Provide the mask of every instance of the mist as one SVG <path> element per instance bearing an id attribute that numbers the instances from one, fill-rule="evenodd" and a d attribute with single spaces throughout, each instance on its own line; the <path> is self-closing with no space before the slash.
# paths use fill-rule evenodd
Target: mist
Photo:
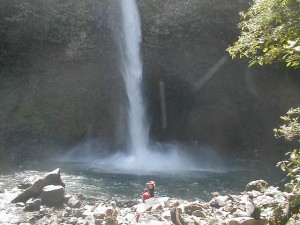
<path id="1" fill-rule="evenodd" d="M 218 153 L 213 149 L 206 146 L 199 147 L 198 153 L 192 153 L 192 147 L 179 143 L 154 143 L 147 149 L 141 150 L 142 154 L 138 154 L 134 155 L 127 151 L 121 149 L 115 153 L 112 153 L 99 143 L 95 145 L 94 141 L 88 141 L 84 143 L 66 151 L 66 154 L 54 160 L 69 163 L 73 163 L 81 165 L 89 170 L 108 173 L 145 175 L 150 174 L 163 173 L 184 173 L 188 171 L 200 171 L 223 172 L 233 168 L 226 167 L 226 163 Z"/>

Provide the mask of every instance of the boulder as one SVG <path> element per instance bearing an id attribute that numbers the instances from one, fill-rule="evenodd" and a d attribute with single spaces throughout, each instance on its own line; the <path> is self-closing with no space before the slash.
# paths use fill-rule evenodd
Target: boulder
<path id="1" fill-rule="evenodd" d="M 184 206 L 184 212 L 187 214 L 192 215 L 193 212 L 197 210 L 202 210 L 204 208 L 203 205 L 202 205 L 199 203 L 190 203 L 192 204 L 188 204 Z"/>
<path id="2" fill-rule="evenodd" d="M 192 220 L 194 219 L 187 217 L 189 218 L 183 218 L 184 224 L 187 225 L 196 225 L 195 220 Z"/>
<path id="3" fill-rule="evenodd" d="M 236 218 L 233 218 L 228 220 L 226 224 L 229 225 L 266 225 L 268 224 L 268 220 L 266 219 L 262 219 L 256 220 L 250 217 L 240 217 Z"/>
<path id="4" fill-rule="evenodd" d="M 60 172 L 60 168 L 58 168 L 54 170 L 46 175 L 44 179 L 46 185 L 59 185 L 65 187 L 65 185 L 61 179 Z"/>
<path id="5" fill-rule="evenodd" d="M 83 217 L 83 213 L 84 213 L 83 209 L 79 208 L 80 209 L 73 209 L 72 211 L 72 215 L 78 218 Z"/>
<path id="6" fill-rule="evenodd" d="M 246 191 L 250 191 L 255 190 L 255 191 L 264 192 L 268 187 L 269 186 L 267 182 L 263 180 L 255 180 L 257 181 L 253 181 L 247 184 L 245 189 Z"/>
<path id="7" fill-rule="evenodd" d="M 36 217 L 32 216 L 34 217 L 29 218 L 28 221 L 30 224 L 36 224 Z"/>
<path id="8" fill-rule="evenodd" d="M 155 204 L 157 205 L 153 205 L 151 209 L 151 212 L 152 214 L 162 212 L 163 210 L 163 206 L 160 204 Z"/>
<path id="9" fill-rule="evenodd" d="M 51 225 L 58 225 L 57 220 L 58 222 L 58 216 L 56 215 L 52 215 L 48 221 L 48 224 Z"/>
<path id="10" fill-rule="evenodd" d="M 97 219 L 104 219 L 104 218 L 106 214 L 106 207 L 101 205 L 99 205 L 94 211 L 94 218 Z"/>
<path id="11" fill-rule="evenodd" d="M 67 205 L 72 208 L 80 208 L 80 207 L 82 204 L 79 200 L 73 197 L 69 199 Z"/>
<path id="12" fill-rule="evenodd" d="M 60 169 L 58 168 L 54 170 L 46 175 L 44 179 L 40 179 L 36 181 L 33 185 L 28 188 L 23 192 L 11 201 L 12 203 L 23 202 L 25 203 L 27 201 L 31 198 L 35 198 L 41 195 L 43 188 L 48 185 L 59 185 L 63 187 L 65 187 L 65 185 L 62 181 L 60 175 Z"/>
<path id="13" fill-rule="evenodd" d="M 191 219 L 192 219 L 195 225 L 204 225 L 209 223 L 205 223 L 202 219 L 201 221 L 201 218 L 193 216 Z"/>
<path id="14" fill-rule="evenodd" d="M 39 196 L 42 192 L 43 188 L 45 185 L 45 181 L 43 179 L 39 179 L 39 180 L 35 182 L 32 186 L 27 189 L 26 190 L 11 201 L 12 203 L 23 202 L 25 203 L 26 202 L 31 198 L 34 198 Z"/>
<path id="15" fill-rule="evenodd" d="M 59 185 L 48 185 L 43 188 L 40 198 L 41 196 L 41 201 L 43 205 L 50 206 L 48 207 L 58 206 L 62 204 L 64 200 L 64 194 L 65 192 L 64 187 L 63 187 Z"/>
<path id="16" fill-rule="evenodd" d="M 78 218 L 76 217 L 72 217 L 68 219 L 68 223 L 71 224 L 72 224 L 76 225 L 78 221 Z"/>
<path id="17" fill-rule="evenodd" d="M 206 217 L 205 213 L 200 210 L 195 210 L 192 214 L 193 216 L 205 218 Z"/>
<path id="18" fill-rule="evenodd" d="M 65 193 L 64 200 L 64 204 L 68 204 L 68 202 L 73 196 L 66 194 Z"/>
<path id="19" fill-rule="evenodd" d="M 31 199 L 28 201 L 27 202 L 24 208 L 24 211 L 32 212 L 35 211 L 39 211 L 40 209 L 41 204 L 41 200 L 39 199 L 34 199 L 36 200 Z"/>
<path id="20" fill-rule="evenodd" d="M 93 216 L 88 216 L 84 218 L 83 217 L 83 221 L 82 224 L 87 225 L 95 224 L 95 220 Z"/>

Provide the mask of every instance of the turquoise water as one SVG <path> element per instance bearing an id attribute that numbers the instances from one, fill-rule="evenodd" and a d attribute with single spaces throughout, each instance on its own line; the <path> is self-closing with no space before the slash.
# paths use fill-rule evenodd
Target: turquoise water
<path id="1" fill-rule="evenodd" d="M 153 179 L 156 183 L 155 195 L 161 197 L 165 196 L 192 201 L 198 199 L 208 201 L 211 197 L 210 192 L 217 191 L 223 194 L 239 194 L 244 191 L 246 184 L 253 180 L 262 179 L 266 180 L 271 186 L 279 186 L 283 175 L 277 167 L 270 165 L 264 165 L 258 162 L 245 162 L 241 163 L 233 169 L 228 169 L 221 172 L 209 171 L 158 172 L 146 175 L 128 174 L 124 174 L 123 171 L 111 173 L 103 170 L 98 170 L 87 164 L 79 163 L 71 163 L 52 161 L 46 162 L 32 162 L 22 166 L 15 170 L 2 173 L 0 178 L 0 188 L 11 188 L 15 187 L 24 180 L 29 178 L 34 181 L 39 177 L 43 177 L 47 173 L 57 168 L 61 168 L 61 176 L 66 185 L 66 192 L 69 194 L 81 193 L 87 196 L 101 197 L 113 199 L 135 200 L 140 198 L 146 182 Z"/>

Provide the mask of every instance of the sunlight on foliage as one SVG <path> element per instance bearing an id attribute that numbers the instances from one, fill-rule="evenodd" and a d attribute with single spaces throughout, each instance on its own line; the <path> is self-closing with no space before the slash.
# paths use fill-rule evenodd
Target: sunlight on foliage
<path id="1" fill-rule="evenodd" d="M 286 188 L 290 191 L 296 194 L 300 194 L 300 149 L 295 149 L 292 151 L 285 154 L 288 156 L 288 160 L 278 162 L 277 165 L 282 170 L 287 172 L 287 176 L 291 177 L 291 181 L 287 184 L 286 183 Z M 300 130 L 299 116 L 300 114 L 300 107 L 296 108 L 293 108 L 288 111 L 285 116 L 280 117 L 285 122 L 278 129 L 274 129 L 274 133 L 277 138 L 282 137 L 289 141 L 291 141 L 297 138 L 299 142 Z M 296 204 L 299 200 L 297 197 L 294 203 L 292 200 L 291 204 Z"/>
<path id="2" fill-rule="evenodd" d="M 287 112 L 285 116 L 284 116 L 279 117 L 284 121 L 285 124 L 281 125 L 279 129 L 274 129 L 275 135 L 277 138 L 282 137 L 284 137 L 286 140 L 291 141 L 295 138 L 298 137 L 300 137 L 300 126 L 299 121 L 300 111 L 300 107 L 296 108 L 292 108 Z"/>
<path id="3" fill-rule="evenodd" d="M 262 65 L 267 64 L 271 64 L 274 62 L 284 62 L 286 66 L 295 68 L 299 67 L 300 63 L 300 1 L 296 0 L 253 0 L 253 3 L 247 12 L 242 12 L 240 13 L 242 21 L 238 26 L 241 31 L 240 35 L 235 43 L 227 49 L 227 50 L 233 58 L 238 57 L 247 57 L 251 59 L 249 66 L 256 64 Z"/>
<path id="4" fill-rule="evenodd" d="M 286 156 L 288 156 L 288 160 L 278 162 L 277 165 L 281 170 L 285 171 L 290 179 L 289 183 L 285 184 L 286 191 L 291 193 L 289 200 L 289 208 L 288 212 L 287 217 L 282 215 L 277 217 L 279 224 L 286 224 L 285 222 L 289 222 L 287 224 L 294 224 L 294 219 L 298 216 L 300 205 L 300 149 L 294 149 L 294 150 L 286 153 Z M 296 108 L 291 108 L 285 115 L 280 118 L 285 122 L 278 129 L 274 129 L 275 137 L 282 137 L 287 140 L 290 141 L 297 139 L 298 143 L 300 140 L 300 122 L 299 118 L 300 112 L 300 107 Z M 280 215 L 275 210 L 275 214 Z"/>

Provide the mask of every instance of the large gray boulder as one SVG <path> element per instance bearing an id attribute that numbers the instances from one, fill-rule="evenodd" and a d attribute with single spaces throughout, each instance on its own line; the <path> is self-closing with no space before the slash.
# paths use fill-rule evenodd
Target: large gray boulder
<path id="1" fill-rule="evenodd" d="M 255 180 L 257 181 L 253 181 L 247 184 L 245 190 L 247 191 L 251 191 L 256 190 L 254 191 L 264 192 L 269 186 L 267 182 L 263 180 Z"/>
<path id="2" fill-rule="evenodd" d="M 23 202 L 25 203 L 26 202 L 31 198 L 35 198 L 41 195 L 43 188 L 48 185 L 61 185 L 59 186 L 65 187 L 65 184 L 62 182 L 60 174 L 60 169 L 58 168 L 49 173 L 42 179 L 37 180 L 33 185 L 28 188 L 23 192 L 11 201 L 12 203 Z"/>
<path id="3" fill-rule="evenodd" d="M 39 180 L 34 183 L 34 184 L 19 195 L 11 201 L 12 203 L 23 202 L 25 203 L 26 202 L 31 198 L 34 198 L 39 196 L 42 192 L 43 187 L 45 186 L 45 182 L 44 179 L 39 179 Z"/>
<path id="4" fill-rule="evenodd" d="M 44 179 L 46 185 L 60 185 L 64 187 L 65 187 L 65 185 L 62 180 L 60 174 L 60 168 L 58 168 L 54 170 L 46 175 Z"/>
<path id="5" fill-rule="evenodd" d="M 63 189 L 65 188 L 60 185 L 48 185 L 44 187 L 40 196 L 42 205 L 45 205 L 51 207 L 55 206 L 59 206 L 63 203 L 64 199 L 65 190 Z"/>

